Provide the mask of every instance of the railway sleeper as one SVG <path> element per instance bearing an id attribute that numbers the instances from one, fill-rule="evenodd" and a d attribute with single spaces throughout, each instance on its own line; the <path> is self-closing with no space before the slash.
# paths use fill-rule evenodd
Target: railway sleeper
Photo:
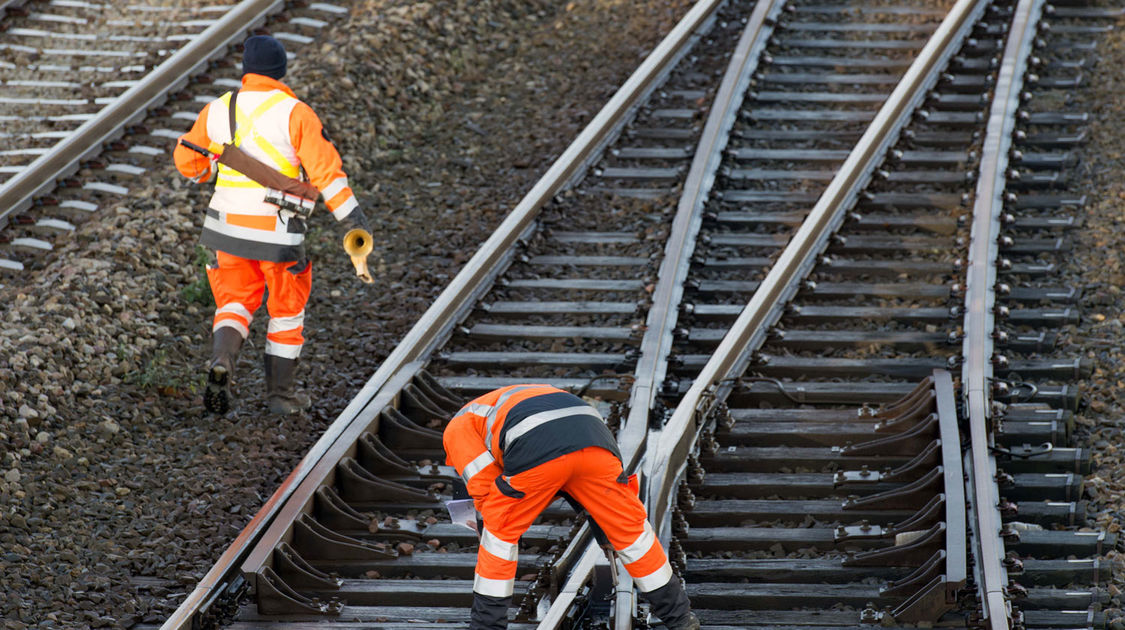
<path id="1" fill-rule="evenodd" d="M 624 137 L 631 138 L 647 139 L 667 141 L 689 141 L 695 138 L 699 132 L 698 128 L 651 127 L 644 127 L 630 126 L 623 133 Z"/>
<path id="2" fill-rule="evenodd" d="M 636 355 L 632 353 L 593 353 L 533 352 L 520 351 L 515 352 L 458 351 L 441 354 L 436 357 L 449 366 L 468 367 L 479 367 L 500 366 L 505 367 L 526 366 L 555 367 L 571 369 L 583 369 L 624 371 L 636 365 Z"/>
<path id="3" fill-rule="evenodd" d="M 951 287 L 940 285 L 916 283 L 872 283 L 818 282 L 809 280 L 804 283 L 800 296 L 810 299 L 847 299 L 859 297 L 882 297 L 891 298 L 945 300 L 952 297 Z M 732 293 L 737 294 L 752 294 L 761 284 L 757 281 L 713 280 L 699 280 L 685 288 L 695 295 Z"/>
<path id="4" fill-rule="evenodd" d="M 509 324 L 481 324 L 474 325 L 462 333 L 475 340 L 502 340 L 521 339 L 542 340 L 573 339 L 577 338 L 619 342 L 637 341 L 643 332 L 640 327 L 568 326 L 527 325 Z"/>
<path id="5" fill-rule="evenodd" d="M 956 272 L 954 261 L 878 260 L 842 259 L 830 256 L 823 256 L 820 261 L 820 272 L 846 277 L 853 276 L 891 276 L 897 278 L 916 278 L 951 275 Z M 714 273 L 722 275 L 737 271 L 764 272 L 773 264 L 772 258 L 729 256 L 716 251 L 716 255 L 708 257 L 697 256 L 692 262 L 700 269 L 695 273 L 702 274 Z"/>
<path id="6" fill-rule="evenodd" d="M 612 293 L 636 293 L 642 291 L 644 287 L 644 279 L 624 279 L 618 280 L 610 279 L 570 278 L 524 278 L 525 279 L 507 279 L 501 286 L 517 289 L 533 289 L 555 291 L 588 291 Z"/>
<path id="7" fill-rule="evenodd" d="M 607 180 L 650 180 L 656 182 L 660 182 L 669 180 L 678 181 L 683 177 L 685 171 L 683 167 L 668 168 L 640 167 L 604 167 L 593 172 L 594 176 Z"/>
<path id="8" fill-rule="evenodd" d="M 420 519 L 427 509 L 438 515 L 446 509 L 440 501 L 402 501 L 388 500 L 386 501 L 346 501 L 349 508 L 358 513 L 371 514 L 418 514 Z M 395 519 L 398 529 L 380 526 L 378 530 L 379 535 L 398 535 L 401 531 L 403 538 L 419 539 L 425 526 L 424 521 L 412 519 Z M 542 513 L 542 518 L 549 522 L 568 524 L 576 518 L 576 513 L 563 502 L 557 501 L 549 505 Z M 363 525 L 369 531 L 375 523 Z M 446 494 L 441 499 L 448 499 L 450 495 Z"/>
<path id="9" fill-rule="evenodd" d="M 905 323 L 944 324 L 955 319 L 959 321 L 961 314 L 959 309 L 930 307 L 926 308 L 839 306 L 794 305 L 789 307 L 783 321 L 794 324 L 809 324 L 852 320 L 869 321 L 893 321 Z M 1046 327 L 1073 324 L 1080 320 L 1077 308 L 1065 307 L 1056 309 L 1046 308 L 1023 308 L 1005 309 L 997 314 L 999 319 L 1014 325 L 1021 325 Z M 738 304 L 700 304 L 687 302 L 680 308 L 684 313 L 700 320 L 709 321 L 734 321 L 745 306 Z"/>
<path id="10" fill-rule="evenodd" d="M 437 605 L 451 607 L 471 607 L 473 595 L 472 579 L 451 579 L 429 580 L 381 578 L 376 580 L 366 579 L 345 579 L 338 589 L 309 589 L 308 593 L 314 597 L 321 598 L 336 597 L 351 606 L 385 606 L 420 607 Z M 513 598 L 522 598 L 527 591 L 528 582 L 516 581 L 514 588 Z"/>
<path id="11" fill-rule="evenodd" d="M 786 31 L 805 31 L 843 33 L 863 32 L 868 33 L 892 33 L 931 34 L 935 28 L 932 24 L 903 24 L 868 22 L 853 22 L 844 24 L 820 22 L 786 22 L 780 25 L 779 29 Z"/>
<path id="12" fill-rule="evenodd" d="M 548 255 L 539 255 L 531 258 L 528 263 L 534 267 L 546 267 L 552 269 L 569 266 L 582 267 L 641 267 L 648 268 L 653 262 L 651 258 L 632 256 L 593 256 L 571 255 L 562 256 Z"/>
<path id="13" fill-rule="evenodd" d="M 43 205 L 51 207 L 53 211 L 72 221 L 84 221 L 98 211 L 99 207 L 96 203 L 83 200 L 59 200 L 51 198 L 43 202 Z"/>
<path id="14" fill-rule="evenodd" d="M 1058 172 L 1045 173 L 1013 168 L 1007 174 L 1006 190 L 1022 192 L 1058 188 L 1064 188 L 1070 184 L 1070 178 L 1066 173 Z"/>
<path id="15" fill-rule="evenodd" d="M 53 251 L 54 247 L 50 242 L 42 239 L 31 237 L 13 237 L 0 232 L 0 252 L 15 252 L 34 255 L 47 253 Z"/>
<path id="16" fill-rule="evenodd" d="M 790 180 L 801 183 L 812 181 L 823 183 L 829 182 L 835 177 L 836 171 L 831 169 L 807 170 L 789 168 L 757 169 L 722 169 L 720 173 L 721 181 L 726 185 L 736 185 L 761 184 L 772 186 L 779 182 Z M 874 176 L 882 181 L 904 184 L 959 184 L 975 181 L 975 172 L 959 172 L 924 170 L 902 171 L 877 171 Z M 1057 181 L 1050 181 L 1043 185 L 1054 185 Z"/>
<path id="17" fill-rule="evenodd" d="M 693 557 L 688 559 L 683 576 L 688 583 L 729 582 L 808 584 L 846 584 L 868 578 L 880 579 L 888 582 L 899 580 L 909 575 L 910 569 L 906 567 L 846 567 L 836 558 L 803 559 L 799 558 L 723 558 Z M 1112 575 L 1112 566 L 1101 558 L 1049 560 L 1029 559 L 1021 562 L 1019 571 L 1008 571 L 1022 584 L 1030 586 L 1051 586 L 1062 587 L 1074 584 L 1098 584 L 1106 582 Z"/>
<path id="18" fill-rule="evenodd" d="M 731 444 L 763 446 L 826 446 L 863 442 L 875 434 L 875 424 L 846 423 L 823 423 L 804 421 L 800 422 L 766 422 L 754 424 L 741 423 L 722 437 L 724 444 Z M 997 437 L 997 441 L 1005 446 L 1017 446 L 1025 444 L 1041 444 L 1045 442 L 1062 445 L 1067 444 L 1069 436 L 1067 423 L 1055 420 L 1035 421 L 1021 421 L 1004 419 L 1001 433 Z"/>
<path id="19" fill-rule="evenodd" d="M 1019 144 L 1025 146 L 1033 146 L 1041 148 L 1069 148 L 1084 144 L 1087 138 L 1087 133 L 1085 129 L 1080 129 L 1072 132 L 1041 132 L 1031 133 L 1021 130 L 1015 131 L 1015 137 Z"/>
<path id="20" fill-rule="evenodd" d="M 844 39 L 824 36 L 820 37 L 802 37 L 797 34 L 787 34 L 783 32 L 770 37 L 772 47 L 782 50 L 802 49 L 829 50 L 842 57 L 853 56 L 859 56 L 861 52 L 872 50 L 887 51 L 892 54 L 902 51 L 912 52 L 920 49 L 924 41 L 919 39 Z"/>
<path id="21" fill-rule="evenodd" d="M 771 129 L 752 127 L 743 129 L 735 129 L 731 131 L 731 138 L 754 143 L 764 143 L 771 144 L 776 142 L 795 143 L 806 143 L 818 145 L 825 143 L 836 145 L 854 144 L 862 134 L 862 129 L 851 131 L 811 129 Z"/>
<path id="22" fill-rule="evenodd" d="M 879 408 L 874 408 L 880 413 L 872 414 L 869 406 L 860 407 L 861 413 L 854 408 L 833 409 L 829 408 L 748 408 L 735 407 L 729 410 L 730 422 L 729 426 L 720 427 L 720 435 L 724 435 L 742 423 L 789 422 L 805 421 L 822 423 L 835 422 L 871 422 L 873 418 L 898 418 L 903 417 L 916 420 L 921 417 L 915 413 L 931 413 L 934 408 L 932 404 L 925 405 L 916 411 L 915 405 L 933 399 L 926 397 L 911 398 L 911 403 L 899 406 L 888 413 Z M 1004 406 L 1001 416 L 1006 419 L 1027 421 L 1038 420 L 1057 420 L 1073 424 L 1073 413 L 1065 410 L 1054 409 L 1042 404 L 1026 403 L 1016 403 Z"/>
<path id="23" fill-rule="evenodd" d="M 551 377 L 543 380 L 549 384 L 572 392 L 584 391 L 585 395 L 608 401 L 622 401 L 628 399 L 632 379 L 612 377 L 583 378 L 565 377 Z M 514 376 L 443 375 L 437 378 L 443 387 L 459 393 L 469 399 L 501 387 L 523 383 L 527 379 Z"/>
<path id="24" fill-rule="evenodd" d="M 317 549 L 315 543 L 322 542 L 318 539 L 313 540 L 314 545 L 307 549 L 294 545 L 295 549 L 311 564 L 329 566 L 342 562 L 378 562 L 395 558 L 394 545 L 400 542 L 437 539 L 444 545 L 453 542 L 463 548 L 475 548 L 478 542 L 476 534 L 466 528 L 449 523 L 436 523 L 428 526 L 423 522 L 402 518 L 397 520 L 406 533 L 400 535 L 393 530 L 380 529 L 374 534 L 367 528 L 332 530 L 329 539 L 342 542 L 362 549 L 351 555 L 341 552 L 350 550 L 346 547 Z M 572 529 L 570 525 L 534 524 L 521 539 L 521 546 L 528 548 L 536 547 L 542 550 L 548 550 L 561 542 L 565 542 Z M 317 531 L 323 532 L 327 528 L 321 526 Z M 335 555 L 332 551 L 342 551 Z"/>
<path id="25" fill-rule="evenodd" d="M 913 389 L 913 384 L 898 382 L 875 383 L 869 382 L 796 382 L 779 389 L 778 384 L 765 382 L 752 382 L 745 385 L 731 396 L 729 403 L 733 406 L 761 406 L 766 405 L 786 407 L 796 404 L 829 404 L 852 405 L 876 404 L 892 402 Z M 1022 394 L 1018 402 L 1043 403 L 1058 409 L 1076 409 L 1080 399 L 1080 390 L 1072 385 L 1041 384 L 1028 398 Z M 692 382 L 688 379 L 679 379 L 675 384 L 675 391 L 686 392 Z M 998 393 L 993 398 L 1002 403 L 1012 402 L 1012 394 Z"/>
<path id="26" fill-rule="evenodd" d="M 549 230 L 545 235 L 548 240 L 559 243 L 582 244 L 608 244 L 617 245 L 638 243 L 642 240 L 635 231 L 610 232 Z"/>
<path id="27" fill-rule="evenodd" d="M 499 300 L 489 303 L 483 303 L 476 305 L 479 311 L 495 316 L 561 315 L 569 316 L 586 314 L 593 315 L 616 315 L 639 316 L 646 307 L 644 302 L 560 301 L 517 301 Z"/>
<path id="28" fill-rule="evenodd" d="M 895 540 L 879 538 L 851 538 L 838 542 L 835 527 L 811 527 L 793 528 L 736 526 L 732 527 L 692 527 L 687 535 L 677 539 L 685 552 L 692 554 L 756 552 L 767 551 L 786 553 L 836 553 L 859 552 L 892 548 Z M 1066 560 L 1070 557 L 1087 558 L 1102 556 L 1116 545 L 1116 535 L 1103 532 L 1079 532 L 1038 529 L 1007 523 L 1005 548 L 1022 556 L 1030 556 L 1042 560 Z"/>
<path id="29" fill-rule="evenodd" d="M 22 233 L 50 236 L 68 235 L 76 229 L 75 225 L 65 220 L 49 218 L 35 219 L 29 215 L 25 214 L 8 218 L 8 224 L 6 229 Z"/>
<path id="30" fill-rule="evenodd" d="M 936 215 L 928 213 L 898 213 L 892 214 L 883 212 L 866 214 L 850 213 L 846 216 L 848 228 L 852 230 L 866 229 L 883 231 L 889 228 L 925 230 L 941 234 L 953 234 L 959 227 L 963 227 L 963 214 L 956 217 L 947 215 Z M 704 223 L 754 227 L 761 225 L 780 225 L 788 227 L 799 227 L 807 215 L 807 211 L 800 210 L 789 212 L 764 212 L 744 210 L 729 210 L 711 214 L 704 214 Z M 1031 223 L 1029 229 L 1039 229 L 1045 226 L 1041 223 Z M 1059 222 L 1067 220 L 1074 221 L 1069 217 L 1065 217 Z M 1012 219 L 1019 224 L 1022 219 Z M 1070 227 L 1062 223 L 1059 227 Z"/>
<path id="31" fill-rule="evenodd" d="M 589 189 L 589 192 L 614 197 L 622 197 L 649 200 L 656 200 L 663 199 L 675 194 L 676 188 L 661 187 L 641 188 L 634 187 L 594 186 Z"/>
<path id="32" fill-rule="evenodd" d="M 696 495 L 720 496 L 735 499 L 762 499 L 774 496 L 790 496 L 810 499 L 840 496 L 841 492 L 862 496 L 894 489 L 896 485 L 889 482 L 878 481 L 859 483 L 846 483 L 841 487 L 835 473 L 708 473 L 701 483 L 691 486 Z M 1083 478 L 1073 473 L 1024 474 L 1014 475 L 1002 473 L 1001 477 L 1008 482 L 1001 490 L 1004 497 L 1013 501 L 1075 501 L 1081 498 L 1083 489 Z M 851 471 L 857 475 L 863 471 Z"/>
<path id="33" fill-rule="evenodd" d="M 611 149 L 608 155 L 625 160 L 666 160 L 671 161 L 692 159 L 694 150 L 688 146 L 674 146 L 672 147 L 623 147 Z"/>
<path id="34" fill-rule="evenodd" d="M 909 463 L 911 456 L 907 454 L 881 455 L 845 455 L 838 449 L 810 447 L 747 447 L 730 445 L 721 447 L 714 455 L 702 455 L 701 460 L 706 469 L 718 472 L 768 472 L 776 470 L 791 471 L 862 470 L 865 465 L 869 470 L 893 469 Z M 1065 473 L 1088 474 L 1090 470 L 1090 454 L 1087 448 L 1054 447 L 1050 452 L 1041 453 L 1037 446 L 1012 445 L 1010 454 L 997 454 L 997 466 L 1011 474 L 1040 473 Z"/>
<path id="35" fill-rule="evenodd" d="M 357 606 L 345 605 L 339 611 L 338 616 L 351 622 L 333 624 L 341 630 L 357 630 L 365 627 L 383 630 L 418 630 L 421 624 L 428 630 L 463 630 L 470 621 L 469 609 L 464 607 L 444 606 L 397 607 L 393 606 Z M 240 610 L 236 621 L 224 627 L 233 630 L 261 630 L 266 627 L 272 630 L 309 630 L 311 620 L 302 615 L 283 620 L 267 614 L 258 614 L 251 606 Z M 508 629 L 513 630 L 535 630 L 536 624 L 521 623 L 515 620 L 517 609 L 510 610 Z"/>
<path id="36" fill-rule="evenodd" d="M 1037 151 L 1015 150 L 1010 157 L 1010 164 L 1034 170 L 1059 170 L 1077 165 L 1078 161 L 1076 155 L 1070 152 L 1053 152 Z"/>
<path id="37" fill-rule="evenodd" d="M 922 252 L 948 250 L 953 243 L 947 238 L 943 239 L 923 236 L 880 236 L 846 233 L 834 238 L 829 248 L 829 253 L 868 254 L 895 253 L 905 250 Z M 1035 238 L 1023 236 L 1016 238 L 1009 236 L 1000 242 L 1000 251 L 1006 255 L 1035 255 L 1047 253 L 1062 254 L 1070 251 L 1073 247 L 1070 239 L 1064 237 L 1042 238 Z M 745 239 L 749 242 L 742 246 L 760 246 L 752 239 Z M 728 244 L 737 245 L 733 242 Z"/>
<path id="38" fill-rule="evenodd" d="M 896 509 L 849 507 L 852 503 L 874 498 L 879 495 L 866 495 L 845 501 L 823 500 L 778 499 L 748 500 L 742 499 L 698 500 L 686 516 L 690 527 L 719 527 L 735 523 L 773 523 L 778 521 L 799 524 L 811 520 L 824 524 L 838 523 L 847 524 L 865 523 L 880 526 L 885 530 L 893 525 L 907 521 L 916 514 L 917 508 Z M 1063 502 L 1029 501 L 1016 503 L 1005 503 L 1006 521 L 1016 521 L 1044 526 L 1072 526 L 1084 524 L 1086 512 L 1085 502 Z M 915 506 L 922 507 L 923 499 L 913 498 Z M 897 487 L 886 490 L 892 494 L 904 489 Z M 930 493 L 934 488 L 926 488 Z"/>
<path id="39" fill-rule="evenodd" d="M 871 605 L 878 609 L 895 607 L 903 602 L 903 596 L 889 596 L 881 586 L 867 584 L 818 584 L 814 590 L 803 584 L 771 583 L 738 583 L 709 582 L 687 584 L 687 591 L 694 607 L 712 610 L 783 610 L 805 608 L 827 609 L 836 604 L 858 608 Z M 1108 601 L 1108 592 L 1095 587 L 1090 589 L 1076 589 L 1030 588 L 1026 597 L 1019 600 L 1020 606 L 1026 610 L 1088 609 L 1092 606 L 1099 606 Z"/>
<path id="40" fill-rule="evenodd" d="M 1056 2 L 1052 7 L 1051 16 L 1056 19 L 1115 19 L 1120 17 L 1125 14 L 1125 10 L 1115 7 L 1091 7 L 1085 6 L 1080 3 L 1076 3 Z"/>
<path id="41" fill-rule="evenodd" d="M 903 358 L 879 358 L 857 359 L 783 356 L 779 354 L 761 353 L 755 356 L 751 368 L 755 373 L 772 378 L 862 378 L 874 375 L 905 379 L 923 378 L 935 370 L 949 367 L 949 357 Z M 995 375 L 1002 378 L 1016 373 L 1023 378 L 1046 379 L 1071 379 L 1088 377 L 1092 373 L 1093 361 L 1087 357 L 1068 359 L 1060 357 L 1049 359 L 1012 359 L 1002 366 L 996 366 Z M 687 373 L 697 373 L 707 361 L 707 355 L 676 355 L 674 364 L 677 370 Z"/>
<path id="42" fill-rule="evenodd" d="M 25 269 L 25 265 L 22 261 L 0 255 L 0 274 L 9 274 L 9 275 L 22 273 Z"/>
<path id="43" fill-rule="evenodd" d="M 846 330 L 817 330 L 776 328 L 770 331 L 768 347 L 781 348 L 792 351 L 819 350 L 838 348 L 862 348 L 867 349 L 878 346 L 886 346 L 902 351 L 933 350 L 960 343 L 960 338 L 952 332 Z M 1048 352 L 1056 346 L 1057 333 L 1041 331 L 1026 333 L 1010 333 L 999 343 L 999 347 L 1011 352 L 1026 353 Z M 726 328 L 693 328 L 688 331 L 687 339 L 690 343 L 705 346 L 717 346 L 728 332 Z"/>
<path id="44" fill-rule="evenodd" d="M 917 625 L 904 626 L 899 624 L 890 616 L 872 607 L 866 607 L 861 610 L 842 610 L 838 611 L 821 609 L 802 611 L 784 611 L 766 610 L 754 612 L 753 623 L 748 623 L 744 614 L 734 610 L 710 609 L 700 609 L 696 611 L 705 622 L 707 630 L 732 630 L 742 628 L 754 628 L 762 630 L 793 630 L 797 628 L 816 628 L 820 630 L 861 630 L 878 627 L 894 630 Z M 1058 612 L 1030 610 L 1021 616 L 1022 625 L 1027 628 L 1067 628 L 1077 630 L 1100 630 L 1106 626 L 1106 614 L 1088 609 Z M 965 625 L 964 614 L 952 611 L 937 621 L 934 627 L 960 627 Z"/>

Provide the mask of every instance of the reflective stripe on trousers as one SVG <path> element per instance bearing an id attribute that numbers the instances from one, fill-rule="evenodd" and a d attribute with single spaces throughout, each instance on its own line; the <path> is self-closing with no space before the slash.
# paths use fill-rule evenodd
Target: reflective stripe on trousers
<path id="1" fill-rule="evenodd" d="M 588 510 L 606 534 L 610 542 L 621 554 L 627 570 L 634 578 L 642 591 L 653 591 L 669 583 L 674 576 L 663 549 L 647 519 L 645 508 L 629 485 L 617 482 L 622 475 L 621 463 L 614 454 L 600 447 L 589 447 L 556 458 L 508 478 L 510 486 L 524 494 L 523 498 L 514 498 L 497 491 L 491 492 L 480 505 L 485 530 L 478 553 L 474 593 L 503 598 L 515 582 L 517 567 L 516 546 L 520 537 L 562 489 Z M 473 625 L 482 628 L 491 626 Z"/>
<path id="2" fill-rule="evenodd" d="M 213 329 L 225 326 L 231 326 L 246 334 L 254 312 L 258 309 L 268 285 L 267 309 L 271 318 L 265 351 L 270 354 L 287 358 L 297 358 L 303 346 L 303 329 L 304 311 L 311 288 L 311 263 L 298 274 L 291 271 L 297 263 L 291 262 L 279 263 L 241 258 L 222 251 L 216 252 L 217 266 L 206 269 L 216 307 Z"/>

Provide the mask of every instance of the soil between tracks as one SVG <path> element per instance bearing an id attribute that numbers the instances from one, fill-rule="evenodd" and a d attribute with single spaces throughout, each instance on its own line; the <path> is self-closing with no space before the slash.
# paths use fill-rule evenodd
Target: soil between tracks
<path id="1" fill-rule="evenodd" d="M 209 352 L 210 305 L 194 299 L 190 287 L 201 278 L 194 252 L 209 190 L 189 185 L 170 166 L 149 173 L 128 196 L 106 204 L 52 255 L 0 290 L 0 585 L 0 627 L 123 627 L 165 619 L 489 233 L 690 5 L 684 0 L 640 6 L 616 0 L 435 2 L 367 1 L 353 3 L 350 18 L 298 53 L 285 80 L 319 113 L 344 157 L 346 170 L 376 231 L 373 287 L 359 284 L 339 246 L 341 232 L 325 214 L 314 218 L 307 246 L 314 263 L 314 287 L 306 318 L 307 343 L 299 379 L 315 400 L 313 410 L 299 418 L 281 419 L 265 414 L 260 363 L 265 331 L 263 308 L 238 364 L 238 408 L 222 419 L 202 414 L 199 372 Z"/>

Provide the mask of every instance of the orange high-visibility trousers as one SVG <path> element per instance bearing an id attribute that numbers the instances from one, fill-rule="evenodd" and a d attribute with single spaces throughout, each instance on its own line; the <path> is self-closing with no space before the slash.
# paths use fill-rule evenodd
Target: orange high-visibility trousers
<path id="1" fill-rule="evenodd" d="M 480 506 L 484 524 L 478 555 L 473 592 L 495 598 L 511 597 L 517 565 L 517 541 L 544 509 L 553 501 L 560 490 L 566 492 L 585 508 L 604 532 L 626 568 L 642 592 L 652 591 L 666 585 L 673 577 L 672 569 L 634 488 L 618 481 L 622 474 L 622 465 L 614 454 L 600 447 L 589 447 L 556 458 L 516 475 L 504 478 L 519 497 L 507 495 L 495 484 Z"/>
<path id="2" fill-rule="evenodd" d="M 303 327 L 305 308 L 311 289 L 311 262 L 275 262 L 246 259 L 217 250 L 217 265 L 207 269 L 208 280 L 216 303 L 216 310 L 213 322 L 213 330 L 226 326 L 234 328 L 247 338 L 254 312 L 260 307 L 264 291 L 268 287 L 267 310 L 270 316 L 265 353 L 291 359 L 298 358 L 304 342 Z"/>

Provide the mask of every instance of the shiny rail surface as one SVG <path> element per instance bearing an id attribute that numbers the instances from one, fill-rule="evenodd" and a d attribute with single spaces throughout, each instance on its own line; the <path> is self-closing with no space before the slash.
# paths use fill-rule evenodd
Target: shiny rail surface
<path id="1" fill-rule="evenodd" d="M 995 445 L 995 425 L 992 421 L 992 399 L 997 269 L 999 258 L 1000 217 L 1004 210 L 1004 195 L 1021 91 L 1044 3 L 1040 0 L 1021 0 L 1016 10 L 1001 64 L 982 152 L 980 181 L 976 191 L 966 288 L 965 338 L 963 347 L 962 388 L 970 432 L 971 450 L 964 455 L 972 483 L 973 519 L 977 583 L 985 618 L 992 630 L 1010 629 L 1012 622 L 1011 608 L 1005 597 L 1008 581 L 1006 572 L 1001 563 L 1005 556 L 1004 543 L 1001 537 L 1000 499 L 996 482 L 997 465 L 991 450 Z"/>

